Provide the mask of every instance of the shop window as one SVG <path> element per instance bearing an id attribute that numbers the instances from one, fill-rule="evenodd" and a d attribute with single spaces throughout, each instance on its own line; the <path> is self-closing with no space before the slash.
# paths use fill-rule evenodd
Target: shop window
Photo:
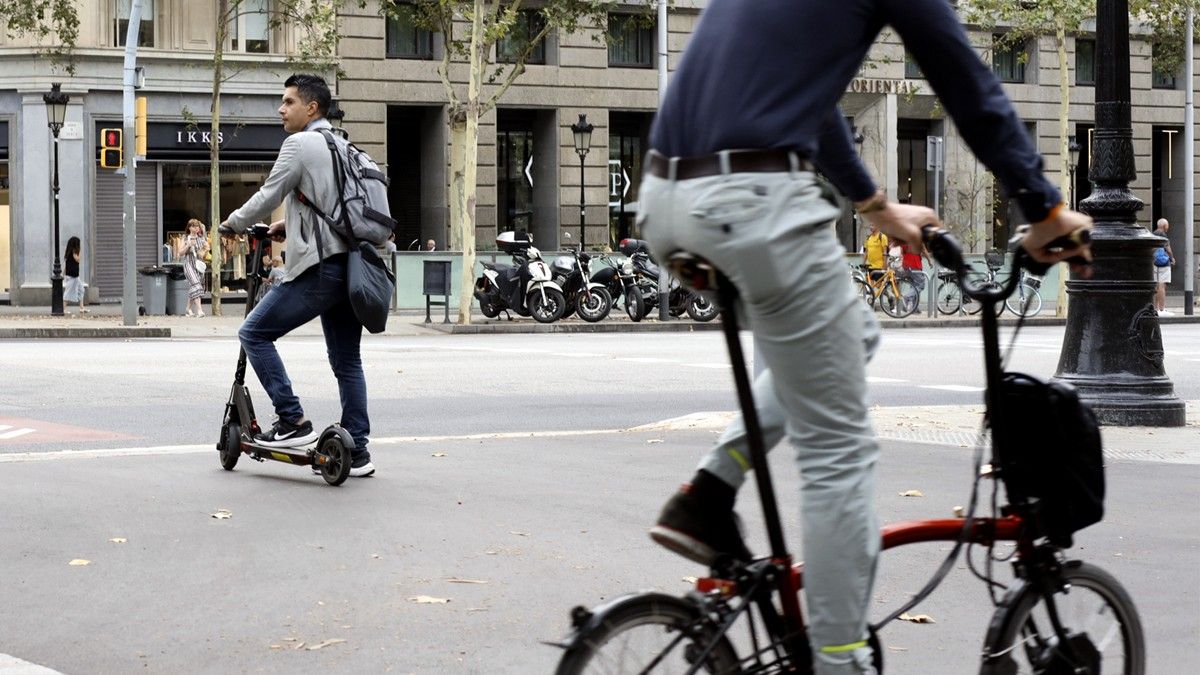
<path id="1" fill-rule="evenodd" d="M 617 242 L 628 237 L 640 238 L 642 234 L 634 229 L 638 204 L 638 189 L 642 174 L 642 163 L 647 147 L 647 136 L 653 113 L 629 112 L 610 112 L 608 176 L 608 186 L 610 243 L 615 248 Z"/>
<path id="2" fill-rule="evenodd" d="M 1075 44 L 1075 68 L 1076 74 L 1075 81 L 1076 85 L 1085 85 L 1094 86 L 1096 82 L 1096 43 L 1094 39 L 1077 38 Z"/>
<path id="3" fill-rule="evenodd" d="M 537 10 L 521 10 L 518 14 L 515 22 L 507 34 L 497 42 L 497 63 L 514 63 L 520 54 L 528 47 L 531 40 L 545 28 L 545 19 Z M 526 64 L 546 64 L 546 41 L 544 37 L 533 46 L 525 60 Z"/>
<path id="4" fill-rule="evenodd" d="M 532 183 L 534 142 L 533 117 L 514 111 L 505 111 L 498 117 L 497 132 L 497 201 L 498 231 L 519 230 L 533 231 L 534 192 Z"/>
<path id="5" fill-rule="evenodd" d="M 1029 58 L 1028 51 L 1024 46 L 1014 45 L 1007 45 L 1002 42 L 1003 35 L 993 35 L 993 71 L 1002 82 L 1011 83 L 1026 83 L 1026 64 Z"/>
<path id="6" fill-rule="evenodd" d="M 432 32 L 416 25 L 414 14 L 415 9 L 411 3 L 395 3 L 394 13 L 389 13 L 386 19 L 385 34 L 386 58 L 433 59 Z"/>
<path id="7" fill-rule="evenodd" d="M 652 68 L 654 64 L 654 50 L 655 46 L 654 29 L 653 25 L 647 25 L 644 18 L 630 14 L 611 13 L 608 17 L 608 62 L 610 67 Z"/>
<path id="8" fill-rule="evenodd" d="M 234 52 L 255 53 L 268 53 L 270 49 L 270 29 L 268 0 L 242 0 L 229 24 L 230 44 L 230 50 Z"/>
<path id="9" fill-rule="evenodd" d="M 138 47 L 155 47 L 155 28 L 155 0 L 144 0 L 142 4 L 140 25 L 138 29 Z M 125 46 L 129 20 L 131 12 L 132 0 L 115 0 L 115 8 L 113 24 L 114 36 L 113 44 L 119 47 Z"/>

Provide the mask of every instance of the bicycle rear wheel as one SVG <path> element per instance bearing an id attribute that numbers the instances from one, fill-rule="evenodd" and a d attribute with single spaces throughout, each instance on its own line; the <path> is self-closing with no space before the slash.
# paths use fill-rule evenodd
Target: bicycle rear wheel
<path id="1" fill-rule="evenodd" d="M 653 673 L 662 675 L 686 672 L 714 641 L 715 627 L 703 617 L 695 605 L 682 599 L 655 593 L 632 598 L 615 609 L 574 644 L 563 656 L 556 671 L 556 675 L 573 675 L 609 673 Z M 714 674 L 735 673 L 740 671 L 738 658 L 730 642 L 723 635 L 716 642 L 699 672 Z"/>
<path id="2" fill-rule="evenodd" d="M 886 284 L 880 298 L 880 304 L 885 313 L 894 318 L 904 318 L 916 311 L 918 291 L 913 283 L 906 279 L 898 279 L 894 284 Z"/>
<path id="3" fill-rule="evenodd" d="M 950 315 L 958 313 L 962 307 L 962 298 L 961 289 L 957 283 L 953 281 L 942 281 L 938 287 L 936 298 L 937 311 L 941 314 Z"/>
<path id="4" fill-rule="evenodd" d="M 1046 606 L 1046 598 L 1033 583 L 1023 584 L 1001 605 L 992 621 L 985 644 L 982 674 L 1000 673 L 1022 675 L 1054 675 L 1065 673 L 1144 675 L 1146 651 L 1143 630 L 1135 605 L 1129 595 L 1116 579 L 1100 568 L 1078 561 L 1067 561 L 1061 571 L 1062 588 L 1053 594 L 1053 603 L 1068 639 L 1062 642 L 1053 629 Z"/>
<path id="5" fill-rule="evenodd" d="M 1013 295 L 1006 299 L 1005 304 L 1012 313 L 1019 316 L 1032 317 L 1037 315 L 1041 311 L 1042 302 L 1038 290 L 1025 283 L 1018 285 L 1017 291 Z"/>

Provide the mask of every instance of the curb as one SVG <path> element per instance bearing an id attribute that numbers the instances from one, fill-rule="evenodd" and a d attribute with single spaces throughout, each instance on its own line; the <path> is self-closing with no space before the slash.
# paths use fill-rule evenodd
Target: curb
<path id="1" fill-rule="evenodd" d="M 543 324 L 513 321 L 475 323 L 468 325 L 437 323 L 419 324 L 430 330 L 453 335 L 466 334 L 519 334 L 542 333 L 616 333 L 695 332 L 720 330 L 720 321 L 701 323 L 690 321 L 668 322 L 664 323 L 656 321 L 596 323 L 570 322 Z"/>
<path id="2" fill-rule="evenodd" d="M 172 337 L 171 329 L 163 327 L 70 327 L 44 328 L 30 327 L 28 328 L 0 328 L 0 339 L 102 339 L 125 338 L 168 338 Z"/>

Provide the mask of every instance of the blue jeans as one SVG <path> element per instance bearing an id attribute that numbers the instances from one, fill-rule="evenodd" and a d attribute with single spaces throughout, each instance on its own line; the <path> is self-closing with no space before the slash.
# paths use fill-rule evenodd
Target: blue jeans
<path id="1" fill-rule="evenodd" d="M 370 430 L 365 379 L 360 353 L 360 345 L 363 327 L 352 310 L 347 291 L 346 254 L 338 254 L 326 259 L 322 265 L 315 265 L 290 282 L 276 283 L 271 291 L 265 294 L 246 319 L 239 331 L 239 338 L 250 363 L 271 400 L 279 418 L 291 422 L 300 421 L 304 413 L 274 344 L 276 340 L 319 316 L 321 320 L 330 364 L 338 383 L 342 411 L 341 424 L 355 441 L 357 456 L 366 451 Z"/>

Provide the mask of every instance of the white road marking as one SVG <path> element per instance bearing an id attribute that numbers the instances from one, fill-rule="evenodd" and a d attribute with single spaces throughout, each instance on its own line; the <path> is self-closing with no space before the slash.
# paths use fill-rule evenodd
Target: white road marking
<path id="1" fill-rule="evenodd" d="M 615 360 L 620 361 L 639 363 L 678 363 L 677 359 L 670 359 L 654 357 L 616 357 Z"/>
<path id="2" fill-rule="evenodd" d="M 0 674 L 5 675 L 62 675 L 58 671 L 25 661 L 9 655 L 0 653 Z"/>
<path id="3" fill-rule="evenodd" d="M 717 364 L 707 363 L 684 363 L 680 365 L 691 367 L 711 369 L 727 369 L 731 367 L 729 363 L 721 363 Z"/>
<path id="4" fill-rule="evenodd" d="M 980 392 L 985 391 L 983 387 L 960 385 L 919 385 L 919 388 L 926 389 L 946 391 L 957 392 Z"/>
<path id="5" fill-rule="evenodd" d="M 901 379 L 889 378 L 883 377 L 869 376 L 865 379 L 868 383 L 873 384 L 902 383 L 907 382 L 907 380 Z"/>
<path id="6" fill-rule="evenodd" d="M 36 429 L 28 428 L 14 428 L 10 425 L 0 425 L 0 436 L 0 440 L 4 440 L 16 438 L 34 432 Z M 12 431 L 4 431 L 10 429 Z"/>

